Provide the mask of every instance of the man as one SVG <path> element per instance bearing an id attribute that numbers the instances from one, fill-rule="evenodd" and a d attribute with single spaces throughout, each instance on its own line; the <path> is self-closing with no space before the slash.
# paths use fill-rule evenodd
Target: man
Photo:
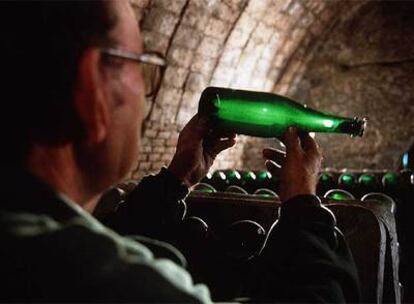
<path id="1" fill-rule="evenodd" d="M 2 150 L 2 169 L 7 180 L 2 185 L 0 213 L 0 267 L 4 278 L 0 295 L 2 301 L 132 301 L 155 302 L 211 302 L 209 291 L 205 285 L 195 285 L 183 267 L 185 263 L 181 254 L 171 246 L 158 240 L 169 240 L 176 237 L 169 233 L 170 224 L 176 225 L 182 218 L 185 206 L 182 202 L 190 187 L 205 175 L 219 152 L 233 145 L 235 141 L 233 134 L 224 139 L 210 134 L 208 121 L 195 115 L 180 134 L 176 153 L 168 169 L 164 168 L 158 175 L 145 178 L 133 193 L 133 198 L 122 206 L 111 222 L 113 228 L 124 234 L 133 232 L 142 235 L 126 239 L 102 225 L 90 215 L 103 191 L 123 178 L 133 167 L 137 157 L 144 103 L 145 85 L 141 68 L 144 61 L 140 35 L 133 13 L 126 1 L 1 2 L 1 67 L 7 78 L 3 86 L 4 113 L 14 118 L 14 124 L 9 125 L 2 121 L 2 140 L 9 146 Z M 343 238 L 335 228 L 334 216 L 314 197 L 317 174 L 320 168 L 321 156 L 316 143 L 307 135 L 299 137 L 293 128 L 283 138 L 288 149 L 282 171 L 282 194 L 283 204 L 280 220 L 271 233 L 248 287 L 250 295 L 257 300 L 310 301 L 356 301 L 358 292 L 355 269 Z M 269 170 L 275 170 L 276 151 L 268 149 L 264 152 Z"/>

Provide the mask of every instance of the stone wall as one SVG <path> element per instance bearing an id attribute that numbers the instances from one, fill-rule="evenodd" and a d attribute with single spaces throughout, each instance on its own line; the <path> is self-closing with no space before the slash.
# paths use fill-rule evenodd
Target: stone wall
<path id="1" fill-rule="evenodd" d="M 325 166 L 356 168 L 395 168 L 403 151 L 407 149 L 414 140 L 414 31 L 414 18 L 414 2 L 382 1 L 371 1 L 339 22 L 327 38 L 320 42 L 317 52 L 306 68 L 302 81 L 297 89 L 297 97 L 308 102 L 309 106 L 346 116 L 367 116 L 369 120 L 367 129 L 363 138 L 351 138 L 346 136 L 322 135 L 317 137 L 325 153 Z"/>
<path id="2" fill-rule="evenodd" d="M 406 121 L 411 108 L 409 102 L 412 91 L 408 86 L 410 62 L 384 66 L 380 64 L 359 66 L 365 51 L 369 49 L 376 60 L 382 60 L 386 53 L 375 51 L 379 48 L 386 49 L 391 45 L 368 44 L 363 40 L 370 31 L 380 33 L 388 28 L 386 35 L 410 36 L 409 30 L 405 33 L 402 27 L 411 25 L 390 17 L 389 22 L 399 24 L 394 28 L 380 23 L 385 17 L 374 8 L 383 7 L 383 2 L 303 0 L 132 0 L 144 37 L 145 47 L 165 54 L 169 62 L 161 89 L 155 99 L 146 127 L 138 169 L 132 174 L 137 177 L 156 171 L 172 159 L 179 132 L 185 123 L 196 113 L 199 96 L 204 87 L 211 85 L 248 89 L 270 91 L 295 97 L 311 106 L 345 115 L 368 115 L 371 121 L 366 138 L 353 140 L 341 137 L 319 136 L 319 140 L 326 153 L 326 165 L 361 167 L 388 166 L 395 162 L 396 155 L 405 148 L 403 141 L 409 141 L 409 129 L 399 125 L 398 134 L 406 134 L 397 144 L 393 145 L 391 127 L 385 128 L 385 121 L 375 118 L 383 115 L 382 108 L 401 113 L 390 116 L 390 120 Z M 236 146 L 219 156 L 214 168 L 263 168 L 261 148 L 274 142 L 240 136 Z M 339 64 L 332 59 L 338 58 L 357 58 L 356 67 L 349 67 L 355 62 Z M 397 98 L 408 110 L 397 110 L 393 103 L 386 103 Z M 396 89 L 395 83 L 404 78 L 405 87 Z M 389 83 L 382 89 L 374 89 L 383 82 Z M 354 20 L 361 20 L 366 23 L 356 24 Z M 385 101 L 375 104 L 377 98 Z M 365 82 L 373 82 L 369 87 Z"/>

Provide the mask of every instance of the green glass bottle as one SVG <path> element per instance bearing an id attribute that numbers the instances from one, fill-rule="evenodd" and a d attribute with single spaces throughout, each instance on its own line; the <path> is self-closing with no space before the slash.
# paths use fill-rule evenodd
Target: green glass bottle
<path id="1" fill-rule="evenodd" d="M 304 131 L 311 132 L 340 133 L 350 134 L 353 136 L 362 136 L 364 131 L 366 120 L 365 118 L 347 118 L 328 114 L 308 108 L 286 97 L 270 93 L 240 90 L 216 87 L 208 87 L 202 93 L 199 103 L 198 113 L 202 116 L 205 115 L 210 118 L 214 127 L 222 131 L 261 137 L 274 137 L 282 135 L 289 126 L 294 126 Z"/>
<path id="2" fill-rule="evenodd" d="M 341 189 L 344 189 L 348 191 L 354 190 L 357 186 L 358 182 L 356 177 L 355 174 L 349 173 L 346 172 L 346 173 L 341 174 L 338 179 L 338 184 Z"/>
<path id="3" fill-rule="evenodd" d="M 254 192 L 254 191 L 256 187 L 256 175 L 254 172 L 250 171 L 242 171 L 241 174 L 241 185 L 243 189 L 250 193 Z"/>
<path id="4" fill-rule="evenodd" d="M 205 177 L 200 181 L 204 183 L 210 184 L 212 179 L 212 173 L 210 172 L 208 172 Z"/>
<path id="5" fill-rule="evenodd" d="M 199 183 L 194 186 L 193 191 L 197 192 L 210 193 L 215 193 L 216 191 L 214 187 L 209 184 L 205 183 Z"/>
<path id="6" fill-rule="evenodd" d="M 247 195 L 248 193 L 247 191 L 239 186 L 235 185 L 230 185 L 225 191 L 225 192 L 232 193 L 244 194 Z"/>
<path id="7" fill-rule="evenodd" d="M 332 175 L 328 173 L 323 172 L 323 173 L 320 174 L 319 179 L 319 183 L 326 184 L 331 184 L 333 181 L 334 183 Z"/>
<path id="8" fill-rule="evenodd" d="M 376 176 L 373 174 L 368 173 L 364 173 L 363 175 L 362 173 L 358 180 L 359 184 L 366 187 L 372 188 L 376 186 L 377 186 L 378 181 Z"/>
<path id="9" fill-rule="evenodd" d="M 381 181 L 382 187 L 381 192 L 383 192 L 393 197 L 394 198 L 400 198 L 404 191 L 405 187 L 403 179 L 399 172 L 396 172 L 390 171 L 385 173 L 382 177 Z"/>
<path id="10" fill-rule="evenodd" d="M 380 184 L 378 179 L 376 175 L 373 173 L 364 173 L 359 176 L 358 181 L 358 188 L 359 196 L 361 197 L 366 194 L 372 192 L 377 192 L 381 190 Z"/>
<path id="11" fill-rule="evenodd" d="M 317 193 L 321 195 L 322 194 L 326 193 L 328 190 L 337 188 L 337 184 L 336 184 L 334 176 L 331 173 L 327 172 L 324 172 L 320 173 L 317 186 Z"/>
<path id="12" fill-rule="evenodd" d="M 274 185 L 272 183 L 272 175 L 269 171 L 265 170 L 261 170 L 256 173 L 256 178 L 257 176 L 256 183 L 258 188 L 273 188 Z"/>
<path id="13" fill-rule="evenodd" d="M 263 197 L 271 197 L 278 198 L 279 200 L 279 196 L 273 191 L 269 189 L 265 188 L 259 188 L 253 193 L 256 195 Z"/>
<path id="14" fill-rule="evenodd" d="M 381 181 L 384 188 L 396 188 L 401 186 L 402 184 L 402 180 L 401 175 L 397 172 L 388 172 L 384 174 Z"/>
<path id="15" fill-rule="evenodd" d="M 334 201 L 338 201 L 355 200 L 355 197 L 350 193 L 344 190 L 338 189 L 331 189 L 333 190 L 329 190 L 326 194 L 325 192 L 324 198 L 326 198 Z"/>
<path id="16" fill-rule="evenodd" d="M 214 188 L 219 191 L 223 191 L 227 188 L 228 184 L 227 178 L 224 172 L 217 170 L 212 175 L 211 181 Z"/>
<path id="17" fill-rule="evenodd" d="M 227 170 L 224 172 L 228 181 L 229 185 L 233 185 L 240 186 L 241 182 L 241 177 L 240 173 L 236 170 Z"/>

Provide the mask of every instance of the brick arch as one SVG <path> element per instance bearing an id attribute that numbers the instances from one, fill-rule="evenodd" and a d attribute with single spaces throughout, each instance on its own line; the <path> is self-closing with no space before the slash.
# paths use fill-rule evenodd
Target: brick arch
<path id="1" fill-rule="evenodd" d="M 228 86 L 240 88 L 278 92 L 285 95 L 294 86 L 310 55 L 314 42 L 329 26 L 337 18 L 350 6 L 347 1 L 301 0 L 264 0 L 260 1 L 234 0 L 221 1 L 215 0 L 198 1 L 194 0 L 131 0 L 142 29 L 146 48 L 159 51 L 165 54 L 170 62 L 161 89 L 158 93 L 142 144 L 139 165 L 134 173 L 135 178 L 154 171 L 170 161 L 173 155 L 179 131 L 185 122 L 196 112 L 199 95 L 203 88 L 209 85 Z M 238 146 L 220 155 L 215 167 L 244 167 L 249 150 L 259 140 L 244 137 L 240 137 Z"/>
<path id="2" fill-rule="evenodd" d="M 289 95 L 300 81 L 300 77 L 317 46 L 317 42 L 322 40 L 329 32 L 334 25 L 337 19 L 341 18 L 350 7 L 349 3 L 342 1 L 268 1 L 265 11 L 256 11 L 255 18 L 251 17 L 250 26 L 252 30 L 242 45 L 236 41 L 233 46 L 230 38 L 212 80 L 213 85 L 231 86 L 231 87 L 274 92 L 280 94 Z M 213 169 L 230 167 L 242 169 L 264 169 L 264 164 L 261 155 L 262 148 L 269 145 L 280 147 L 278 141 L 240 136 L 238 146 L 221 154 Z M 235 31 L 245 28 L 248 21 L 244 20 L 235 26 Z M 250 63 L 242 60 L 243 56 L 249 58 Z M 246 10 L 243 14 L 249 15 Z M 221 76 L 226 73 L 226 77 Z"/>
<path id="3" fill-rule="evenodd" d="M 276 27 L 275 32 L 281 32 L 284 37 L 278 48 L 273 49 L 273 57 L 269 60 L 269 64 L 265 87 L 261 89 L 283 95 L 287 95 L 296 99 L 301 102 L 308 103 L 308 100 L 301 98 L 300 90 L 298 86 L 307 67 L 315 52 L 318 48 L 330 34 L 341 19 L 345 19 L 367 2 L 327 1 L 304 1 L 296 2 L 292 1 L 291 3 L 280 10 L 279 13 L 280 19 L 274 22 Z M 263 160 L 261 156 L 261 150 L 268 145 L 278 148 L 282 148 L 277 140 L 250 138 L 244 138 L 242 151 L 238 155 L 241 160 L 241 168 L 256 170 L 264 168 Z M 227 159 L 232 159 L 234 155 L 226 155 Z M 217 167 L 221 167 L 219 163 Z"/>

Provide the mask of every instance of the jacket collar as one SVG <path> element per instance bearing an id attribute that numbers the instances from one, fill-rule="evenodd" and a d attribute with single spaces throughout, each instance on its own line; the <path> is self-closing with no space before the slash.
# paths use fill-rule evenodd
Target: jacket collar
<path id="1" fill-rule="evenodd" d="M 76 203 L 72 202 L 65 196 L 56 192 L 48 185 L 36 177 L 27 172 L 25 169 L 16 168 L 6 173 L 7 179 L 0 188 L 0 210 L 10 211 L 8 212 L 43 214 L 51 217 L 57 221 L 65 221 L 77 216 L 82 216 L 82 209 Z"/>

